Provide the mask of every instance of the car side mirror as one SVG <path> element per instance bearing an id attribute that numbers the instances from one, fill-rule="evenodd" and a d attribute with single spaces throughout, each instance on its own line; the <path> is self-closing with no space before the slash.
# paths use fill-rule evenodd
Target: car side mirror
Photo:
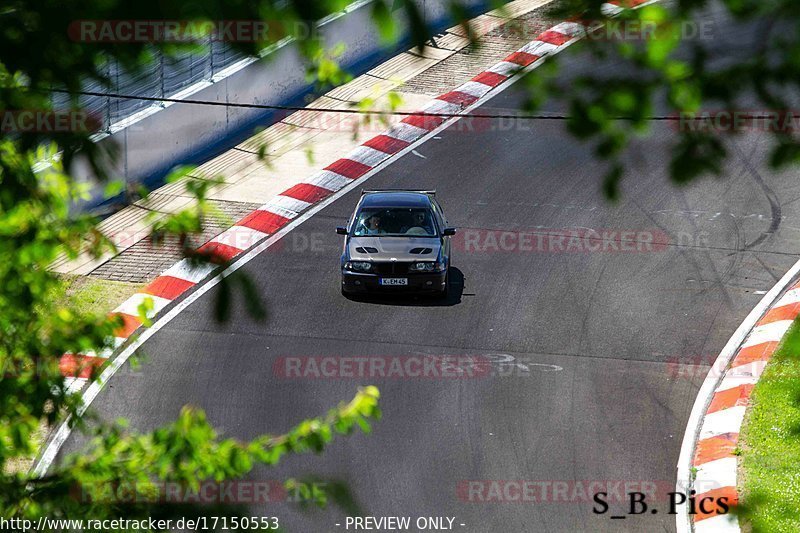
<path id="1" fill-rule="evenodd" d="M 347 235 L 347 228 L 345 227 L 343 227 L 339 226 L 341 227 L 336 227 L 336 233 L 340 235 Z"/>
<path id="2" fill-rule="evenodd" d="M 456 234 L 456 228 L 450 227 L 448 227 L 443 229 L 442 234 L 444 236 L 452 236 Z"/>

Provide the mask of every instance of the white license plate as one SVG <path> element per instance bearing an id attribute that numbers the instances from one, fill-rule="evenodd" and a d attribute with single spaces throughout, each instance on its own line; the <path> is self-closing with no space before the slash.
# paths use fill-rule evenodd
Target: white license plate
<path id="1" fill-rule="evenodd" d="M 380 278 L 380 284 L 386 286 L 403 286 L 408 285 L 408 278 Z"/>

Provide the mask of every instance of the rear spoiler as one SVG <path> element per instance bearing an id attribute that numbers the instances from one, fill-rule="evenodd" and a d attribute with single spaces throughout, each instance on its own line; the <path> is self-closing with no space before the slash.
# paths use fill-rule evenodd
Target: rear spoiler
<path id="1" fill-rule="evenodd" d="M 437 190 L 418 190 L 414 189 L 392 188 L 386 189 L 361 189 L 361 195 L 370 193 L 389 192 L 409 192 L 425 194 L 431 196 L 435 196 Z"/>

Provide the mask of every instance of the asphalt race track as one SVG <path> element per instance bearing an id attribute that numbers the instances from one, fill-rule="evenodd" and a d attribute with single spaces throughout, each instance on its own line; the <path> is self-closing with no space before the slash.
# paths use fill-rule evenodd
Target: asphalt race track
<path id="1" fill-rule="evenodd" d="M 792 264 L 800 250 L 800 185 L 792 174 L 771 172 L 762 163 L 769 137 L 757 131 L 728 141 L 731 156 L 723 180 L 708 179 L 680 189 L 667 179 L 668 149 L 675 139 L 675 126 L 661 122 L 628 153 L 629 169 L 618 204 L 607 203 L 599 189 L 604 166 L 593 159 L 590 147 L 572 139 L 558 120 L 510 122 L 507 118 L 470 131 L 452 127 L 374 175 L 365 188 L 434 188 L 451 223 L 460 231 L 454 244 L 451 296 L 443 302 L 418 297 L 352 301 L 340 296 L 338 262 L 342 240 L 333 230 L 347 219 L 360 194 L 357 189 L 331 204 L 242 268 L 263 294 L 269 316 L 265 323 L 251 320 L 239 298 L 230 321 L 220 326 L 212 317 L 218 287 L 195 302 L 143 345 L 147 360 L 141 370 L 122 369 L 92 405 L 105 418 L 128 417 L 132 427 L 147 430 L 173 420 L 185 403 L 200 406 L 226 435 L 244 439 L 285 430 L 298 420 L 320 414 L 353 394 L 361 383 L 379 385 L 384 416 L 371 434 L 338 439 L 323 455 L 290 456 L 276 469 L 256 468 L 251 481 L 312 475 L 346 481 L 365 516 L 455 516 L 454 529 L 467 532 L 675 530 L 664 499 L 652 503 L 660 512 L 612 520 L 617 504 L 605 515 L 592 514 L 593 502 L 572 493 L 575 486 L 592 481 L 674 486 L 679 447 L 692 403 L 710 363 L 751 308 Z M 276 375 L 273 364 L 282 357 L 435 356 L 470 355 L 490 361 L 491 373 L 461 378 L 287 378 Z M 605 247 L 564 250 L 544 235 L 545 249 L 519 241 L 520 235 L 566 232 L 635 232 L 654 243 L 633 251 Z M 470 480 L 498 480 L 497 487 L 514 487 L 501 480 L 566 482 L 571 495 L 543 497 L 540 501 L 480 501 L 479 491 L 464 490 Z M 252 505 L 251 515 L 277 515 L 288 532 L 344 531 L 343 510 L 303 512 L 289 502 Z M 732 57 L 746 52 L 758 29 L 714 25 L 720 50 Z M 477 111 L 518 109 L 522 99 L 517 84 Z M 581 53 L 560 56 L 563 73 L 601 67 L 612 76 L 615 64 L 591 65 Z M 72 437 L 64 449 L 75 451 L 79 443 Z M 676 363 L 701 364 L 699 371 Z"/>

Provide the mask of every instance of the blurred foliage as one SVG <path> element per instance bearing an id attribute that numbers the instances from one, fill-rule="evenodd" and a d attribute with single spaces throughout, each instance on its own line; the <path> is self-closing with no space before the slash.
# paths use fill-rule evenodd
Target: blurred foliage
<path id="1" fill-rule="evenodd" d="M 673 183 L 684 184 L 703 176 L 722 174 L 728 153 L 725 138 L 738 132 L 737 128 L 716 128 L 702 117 L 721 112 L 735 112 L 741 114 L 791 113 L 800 83 L 800 35 L 796 31 L 800 13 L 800 4 L 793 0 L 756 1 L 752 0 L 686 0 L 653 3 L 637 9 L 625 9 L 611 20 L 603 11 L 604 0 L 564 0 L 554 5 L 551 16 L 585 21 L 593 30 L 572 52 L 586 52 L 609 68 L 596 68 L 575 74 L 537 69 L 532 75 L 528 110 L 538 110 L 547 96 L 567 103 L 568 129 L 577 138 L 593 144 L 595 156 L 608 162 L 608 170 L 603 182 L 604 193 L 612 200 L 618 198 L 620 183 L 625 174 L 624 155 L 634 139 L 648 133 L 655 125 L 662 126 L 664 121 L 653 121 L 654 116 L 669 120 L 676 134 L 667 149 L 670 158 L 669 175 Z M 775 169 L 800 160 L 800 140 L 792 128 L 771 128 L 772 148 L 766 162 Z M 751 23 L 753 43 L 742 43 L 740 35 L 722 35 L 725 31 L 739 32 L 736 23 Z M 739 50 L 735 60 L 724 57 L 730 51 L 720 41 L 741 43 L 749 52 L 746 56 Z M 711 10 L 728 24 L 709 25 Z"/>
<path id="2" fill-rule="evenodd" d="M 3 517 L 35 518 L 39 516 L 78 518 L 133 517 L 187 515 L 187 508 L 156 501 L 119 502 L 106 498 L 96 502 L 91 499 L 91 487 L 107 487 L 135 480 L 137 487 L 161 480 L 192 487 L 207 479 L 225 479 L 243 476 L 257 463 L 273 465 L 286 453 L 320 452 L 335 434 L 350 434 L 354 428 L 369 429 L 369 420 L 379 417 L 377 390 L 371 387 L 361 390 L 350 403 L 335 408 L 325 417 L 304 421 L 284 435 L 260 437 L 248 443 L 219 439 L 200 410 L 186 408 L 175 423 L 145 435 L 128 432 L 122 424 L 108 424 L 83 413 L 80 395 L 70 394 L 59 364 L 61 354 L 110 348 L 120 319 L 99 314 L 97 308 L 64 296 L 64 281 L 47 268 L 62 252 L 75 259 L 80 252 L 97 256 L 114 246 L 97 230 L 97 220 L 88 215 L 69 213 L 70 202 L 79 197 L 81 188 L 64 172 L 54 144 L 22 152 L 16 139 L 0 140 L 0 272 L 0 368 L 0 466 L 0 512 Z M 8 469 L 9 465 L 36 454 L 40 439 L 36 437 L 43 424 L 51 428 L 66 419 L 75 427 L 96 435 L 90 449 L 57 465 L 42 477 Z M 195 213 L 178 213 L 175 218 L 155 226 L 157 235 L 193 232 L 201 227 L 202 208 Z M 249 278 L 231 276 L 225 282 L 237 281 L 247 296 L 258 293 Z M 146 300 L 139 311 L 148 326 L 153 303 Z M 49 158 L 52 164 L 35 174 L 32 167 L 43 158 Z M 203 203 L 203 186 L 194 187 L 200 207 Z M 249 302 L 251 314 L 263 316 L 263 310 Z M 241 512 L 234 509 L 214 509 L 218 512 Z M 198 508 L 192 512 L 201 514 L 210 510 Z M 192 257 L 199 262 L 208 258 Z"/>
<path id="3" fill-rule="evenodd" d="M 94 437 L 85 453 L 69 457 L 53 472 L 33 479 L 22 473 L 4 476 L 0 484 L 3 516 L 98 519 L 120 517 L 139 519 L 150 517 L 188 517 L 212 514 L 238 517 L 243 510 L 236 506 L 194 507 L 168 497 L 179 489 L 181 494 L 196 494 L 205 481 L 220 482 L 245 476 L 258 464 L 275 465 L 287 453 L 321 452 L 335 434 L 348 435 L 358 428 L 365 430 L 369 427 L 367 420 L 379 418 L 378 391 L 373 387 L 365 387 L 358 392 L 353 400 L 330 410 L 326 416 L 304 421 L 284 435 L 274 436 L 266 435 L 247 442 L 219 438 L 201 410 L 185 407 L 175 422 L 147 434 L 131 432 L 123 421 L 93 426 L 89 431 Z M 12 424 L 6 437 L 12 439 L 14 446 L 21 447 L 28 439 L 24 425 Z M 327 493 L 303 486 L 300 496 L 319 505 L 327 504 Z M 291 479 L 286 488 L 295 488 L 296 482 Z"/>

